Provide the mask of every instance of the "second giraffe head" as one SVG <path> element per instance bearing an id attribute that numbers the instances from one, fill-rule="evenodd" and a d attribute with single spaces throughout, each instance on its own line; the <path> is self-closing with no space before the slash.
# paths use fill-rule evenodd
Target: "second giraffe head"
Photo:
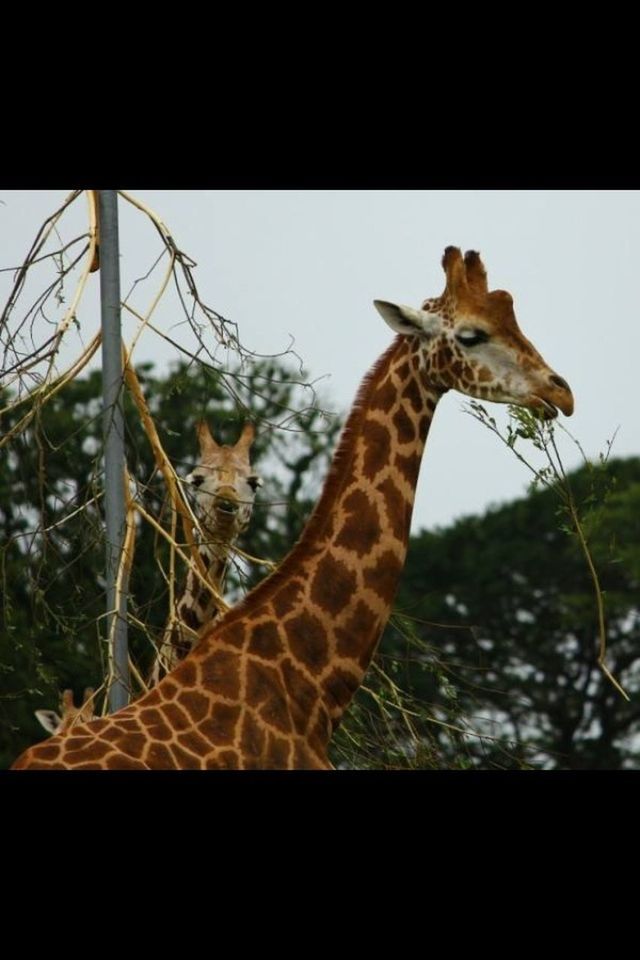
<path id="1" fill-rule="evenodd" d="M 235 537 L 247 527 L 251 516 L 256 493 L 262 482 L 251 467 L 249 453 L 255 434 L 254 426 L 250 423 L 245 424 L 239 439 L 234 446 L 219 445 L 211 434 L 207 423 L 203 420 L 196 426 L 200 447 L 200 463 L 185 479 L 195 489 L 195 509 L 203 530 L 216 537 Z"/>

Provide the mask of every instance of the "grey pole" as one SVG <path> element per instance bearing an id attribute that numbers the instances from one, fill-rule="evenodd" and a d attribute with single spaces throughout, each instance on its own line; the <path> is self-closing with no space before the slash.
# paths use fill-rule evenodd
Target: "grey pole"
<path id="1" fill-rule="evenodd" d="M 105 462 L 106 579 L 107 583 L 107 637 L 113 635 L 113 679 L 108 692 L 109 711 L 113 712 L 128 704 L 130 686 L 128 660 L 126 605 L 127 583 L 123 583 L 119 603 L 116 594 L 116 578 L 124 544 L 126 509 L 124 478 L 125 459 L 124 438 L 124 420 L 122 400 L 123 371 L 122 362 L 117 191 L 102 189 L 99 193 L 100 280 L 102 337 L 103 391 Z"/>

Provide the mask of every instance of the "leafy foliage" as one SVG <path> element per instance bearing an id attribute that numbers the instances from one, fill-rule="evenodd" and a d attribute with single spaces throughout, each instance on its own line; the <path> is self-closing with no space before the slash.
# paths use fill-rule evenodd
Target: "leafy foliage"
<path id="1" fill-rule="evenodd" d="M 418 653 L 419 665 L 437 660 L 456 691 L 457 707 L 469 730 L 499 738 L 465 735 L 465 753 L 475 766 L 489 767 L 608 768 L 637 767 L 640 754 L 638 694 L 640 690 L 640 458 L 584 467 L 569 476 L 575 498 L 584 507 L 583 521 L 602 586 L 607 622 L 607 655 L 611 669 L 632 696 L 627 704 L 597 668 L 598 628 L 593 586 L 577 542 L 559 520 L 558 499 L 552 487 L 535 491 L 526 498 L 478 516 L 466 517 L 444 531 L 424 532 L 413 538 L 396 605 L 408 617 L 422 642 L 439 655 Z M 447 722 L 451 722 L 450 697 L 431 671 L 411 668 L 405 688 Z M 393 656 L 402 657 L 407 638 L 391 623 L 382 648 Z M 460 744 L 439 733 L 440 763 L 446 766 L 459 759 Z"/>

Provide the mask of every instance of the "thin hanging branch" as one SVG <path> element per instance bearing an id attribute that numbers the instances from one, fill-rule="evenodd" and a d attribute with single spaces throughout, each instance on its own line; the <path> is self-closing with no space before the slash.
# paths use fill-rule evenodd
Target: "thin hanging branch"
<path id="1" fill-rule="evenodd" d="M 626 701 L 630 702 L 630 697 L 606 665 L 607 637 L 603 592 L 583 524 L 555 438 L 553 421 L 542 421 L 533 413 L 523 408 L 509 406 L 510 421 L 504 434 L 498 427 L 494 418 L 490 417 L 485 408 L 475 401 L 471 401 L 462 408 L 486 427 L 506 445 L 517 458 L 534 475 L 534 483 L 538 483 L 551 490 L 559 498 L 571 524 L 571 528 L 579 544 L 592 583 L 597 615 L 598 653 L 598 665 L 604 675 Z M 545 455 L 547 466 L 537 469 L 517 447 L 518 439 L 529 440 L 533 447 Z M 584 452 L 578 443 L 574 440 L 583 457 Z"/>

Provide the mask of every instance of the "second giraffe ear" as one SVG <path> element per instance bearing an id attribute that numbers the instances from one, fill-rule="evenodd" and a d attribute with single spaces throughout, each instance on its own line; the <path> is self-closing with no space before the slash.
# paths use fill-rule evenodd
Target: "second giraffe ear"
<path id="1" fill-rule="evenodd" d="M 405 335 L 416 335 L 424 337 L 433 337 L 441 331 L 441 321 L 437 316 L 422 310 L 403 305 L 399 305 L 386 301 L 374 300 L 375 307 L 387 323 L 395 332 Z"/>

